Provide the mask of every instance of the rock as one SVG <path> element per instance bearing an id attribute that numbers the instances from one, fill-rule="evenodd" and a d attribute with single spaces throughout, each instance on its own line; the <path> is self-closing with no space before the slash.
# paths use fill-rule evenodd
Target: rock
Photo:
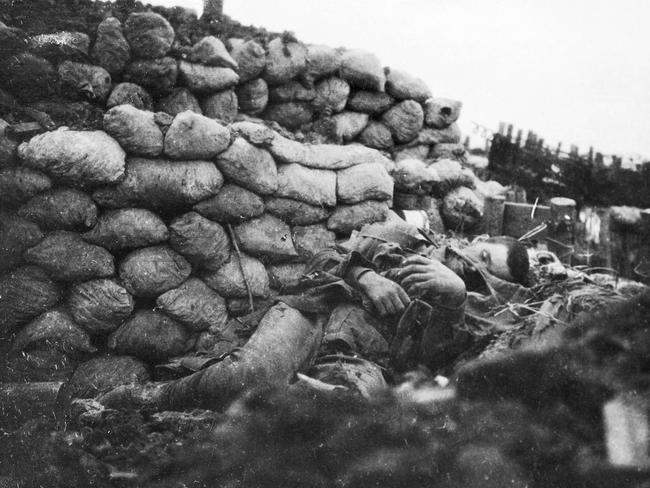
<path id="1" fill-rule="evenodd" d="M 354 230 L 360 229 L 363 225 L 385 220 L 388 214 L 389 208 L 385 202 L 371 201 L 366 201 L 355 205 L 340 205 L 336 207 L 327 222 L 327 228 L 339 234 L 349 234 Z"/>
<path id="2" fill-rule="evenodd" d="M 239 83 L 239 77 L 236 72 L 229 68 L 207 66 L 180 61 L 179 64 L 179 70 L 180 78 L 185 85 L 193 92 L 198 93 L 208 93 L 220 91 L 233 87 Z"/>
<path id="3" fill-rule="evenodd" d="M 213 331 L 220 331 L 229 319 L 225 299 L 214 291 L 198 278 L 190 278 L 178 288 L 170 290 L 157 298 L 156 303 L 166 314 L 194 331 L 204 331 L 209 329 Z"/>
<path id="4" fill-rule="evenodd" d="M 20 145 L 18 149 L 18 154 L 25 164 L 34 168 L 43 170 L 52 176 L 66 182 L 78 185 L 91 184 L 108 184 L 115 183 L 123 177 L 125 168 L 125 152 L 116 141 L 103 131 L 74 131 L 61 128 L 60 129 L 35 136 L 27 142 Z"/>
<path id="5" fill-rule="evenodd" d="M 36 224 L 12 213 L 4 212 L 0 212 L 0 274 L 23 263 L 22 255 L 25 250 L 38 244 L 43 239 L 44 234 Z"/>
<path id="6" fill-rule="evenodd" d="M 226 67 L 235 70 L 239 68 L 238 63 L 231 57 L 222 41 L 213 36 L 206 36 L 199 41 L 193 46 L 188 58 L 190 62 L 199 63 L 210 66 Z"/>
<path id="7" fill-rule="evenodd" d="M 230 123 L 234 121 L 237 116 L 238 110 L 238 99 L 235 90 L 229 89 L 206 96 L 203 100 L 201 106 L 205 115 L 213 119 L 217 119 L 225 123 Z"/>
<path id="8" fill-rule="evenodd" d="M 35 196 L 19 208 L 18 212 L 20 216 L 36 223 L 43 229 L 72 230 L 86 230 L 94 226 L 97 221 L 98 210 L 93 200 L 85 193 L 78 190 L 59 187 L 42 193 Z"/>
<path id="9" fill-rule="evenodd" d="M 340 76 L 347 81 L 353 86 L 360 88 L 383 92 L 385 87 L 386 80 L 382 64 L 378 57 L 374 54 L 361 50 L 355 49 L 353 50 L 347 50 L 343 52 L 341 61 Z"/>
<path id="10" fill-rule="evenodd" d="M 241 262 L 237 254 L 233 254 L 229 262 L 224 265 L 218 270 L 214 272 L 205 273 L 201 275 L 202 280 L 211 288 L 224 297 L 229 298 L 246 298 L 248 295 L 248 288 L 254 297 L 259 297 L 266 298 L 269 294 L 269 280 L 267 272 L 264 266 L 260 261 L 245 254 L 242 254 Z M 243 268 L 244 274 L 241 273 Z"/>
<path id="11" fill-rule="evenodd" d="M 71 97 L 76 97 L 93 101 L 105 102 L 111 90 L 111 76 L 103 67 L 69 61 L 65 61 L 58 66 L 58 73 L 62 89 Z"/>
<path id="12" fill-rule="evenodd" d="M 286 103 L 269 104 L 266 109 L 263 116 L 264 119 L 275 121 L 284 127 L 290 130 L 298 130 L 302 126 L 311 122 L 314 114 L 311 104 L 304 102 L 284 102 Z"/>
<path id="13" fill-rule="evenodd" d="M 338 72 L 341 65 L 341 53 L 336 49 L 328 46 L 311 44 L 306 46 L 307 52 L 307 63 L 304 75 L 305 80 L 310 84 L 319 79 Z"/>
<path id="14" fill-rule="evenodd" d="M 19 166 L 20 167 L 11 167 L 0 170 L 0 203 L 16 206 L 30 199 L 39 193 L 48 190 L 52 185 L 51 180 L 43 173 Z"/>
<path id="15" fill-rule="evenodd" d="M 117 140 L 124 149 L 129 153 L 142 156 L 156 156 L 162 153 L 164 140 L 162 132 L 155 121 L 153 112 L 140 110 L 130 105 L 121 105 L 112 108 L 105 113 L 103 121 L 104 129 L 107 133 Z"/>
<path id="16" fill-rule="evenodd" d="M 262 78 L 257 78 L 241 84 L 236 87 L 236 93 L 239 109 L 243 112 L 253 115 L 263 112 L 268 103 L 269 96 L 269 92 L 267 84 Z"/>
<path id="17" fill-rule="evenodd" d="M 155 94 L 164 94 L 169 93 L 176 83 L 178 72 L 178 68 L 177 61 L 173 58 L 167 57 L 150 60 L 138 60 L 134 61 L 127 66 L 124 75 L 124 80 L 133 82 L 144 87 Z"/>
<path id="18" fill-rule="evenodd" d="M 159 100 L 156 104 L 156 111 L 164 112 L 170 115 L 174 116 L 186 111 L 191 111 L 199 114 L 203 114 L 200 104 L 194 95 L 186 88 L 175 88 L 170 94 Z"/>
<path id="19" fill-rule="evenodd" d="M 377 121 L 371 120 L 360 134 L 359 137 L 359 142 L 366 146 L 381 150 L 390 150 L 394 145 L 391 132 L 385 124 Z"/>
<path id="20" fill-rule="evenodd" d="M 151 12 L 140 12 L 138 13 L 131 13 L 127 19 L 124 26 L 124 34 L 131 47 L 131 51 L 136 58 L 151 59 L 159 58 L 165 56 L 172 46 L 175 34 L 173 29 L 169 22 L 161 15 Z"/>
<path id="21" fill-rule="evenodd" d="M 138 249 L 128 254 L 119 264 L 119 276 L 124 287 L 135 297 L 156 297 L 163 293 L 179 286 L 188 278 L 191 272 L 191 265 L 180 255 L 167 246 L 162 245 Z"/>
<path id="22" fill-rule="evenodd" d="M 130 47 L 126 39 L 123 34 L 121 22 L 116 17 L 107 17 L 98 26 L 96 39 L 92 51 L 92 58 L 96 63 L 104 68 L 112 75 L 120 74 L 124 69 L 130 60 Z"/>
<path id="23" fill-rule="evenodd" d="M 5 85 L 8 90 L 19 99 L 23 101 L 31 101 L 52 96 L 57 85 L 58 79 L 58 75 L 53 65 L 45 59 L 26 52 L 9 57 L 6 63 L 0 70 L 3 76 Z"/>
<path id="24" fill-rule="evenodd" d="M 307 61 L 307 52 L 305 46 L 296 42 L 284 42 L 282 38 L 277 37 L 268 42 L 268 54 L 266 60 L 266 67 L 263 78 L 271 85 L 278 85 L 289 81 L 299 75 L 305 70 Z"/>
<path id="25" fill-rule="evenodd" d="M 259 77 L 266 65 L 266 50 L 259 44 L 252 40 L 244 41 L 241 39 L 230 39 L 231 50 L 230 54 L 238 65 L 237 73 L 240 77 L 241 82 L 245 82 L 253 79 Z"/>
<path id="26" fill-rule="evenodd" d="M 336 205 L 336 195 L 337 181 L 336 173 L 332 171 L 308 168 L 298 164 L 289 164 L 287 165 L 281 165 L 278 169 L 278 187 L 275 195 L 279 197 L 291 198 L 297 200 L 303 201 L 316 206 L 327 206 L 331 207 Z"/>
<path id="27" fill-rule="evenodd" d="M 266 150 L 255 147 L 242 138 L 238 136 L 227 150 L 218 155 L 216 162 L 217 166 L 231 181 L 259 194 L 265 195 L 274 193 L 278 187 L 278 180 L 277 169 L 274 160 Z"/>
<path id="28" fill-rule="evenodd" d="M 168 239 L 169 233 L 165 224 L 158 216 L 149 210 L 134 208 L 125 208 L 105 212 L 100 215 L 95 226 L 81 236 L 86 241 L 103 247 L 112 252 L 117 252 L 127 249 L 150 246 L 164 242 Z"/>
<path id="29" fill-rule="evenodd" d="M 352 93 L 348 100 L 347 107 L 351 110 L 377 116 L 381 114 L 390 108 L 395 104 L 395 99 L 387 93 L 361 90 Z"/>
<path id="30" fill-rule="evenodd" d="M 197 269 L 217 270 L 223 264 L 230 259 L 231 247 L 228 235 L 221 225 L 206 218 L 195 212 L 189 212 L 174 219 L 170 224 L 169 228 L 170 232 L 169 243 L 172 248 L 187 259 Z"/>
<path id="31" fill-rule="evenodd" d="M 137 84 L 127 82 L 123 82 L 116 85 L 109 97 L 106 104 L 106 108 L 109 109 L 119 105 L 129 104 L 140 110 L 153 111 L 153 102 L 152 98 L 146 90 Z"/>
<path id="32" fill-rule="evenodd" d="M 240 223 L 248 219 L 261 215 L 264 211 L 264 203 L 261 197 L 254 193 L 239 186 L 231 184 L 226 184 L 221 189 L 217 195 L 208 199 L 202 201 L 194 205 L 193 209 L 200 214 L 209 219 L 220 222 L 233 223 Z"/>
<path id="33" fill-rule="evenodd" d="M 278 217 L 291 225 L 307 225 L 326 220 L 329 216 L 331 212 L 330 210 L 321 206 L 316 206 L 300 201 L 287 198 L 270 198 L 265 201 L 266 209 L 269 213 Z"/>
<path id="34" fill-rule="evenodd" d="M 273 102 L 306 102 L 314 100 L 317 92 L 312 88 L 307 88 L 297 81 L 292 80 L 284 84 L 271 87 L 269 90 L 269 100 Z"/>
<path id="35" fill-rule="evenodd" d="M 230 131 L 219 123 L 207 117 L 191 111 L 187 111 L 176 115 L 165 136 L 164 147 L 165 155 L 174 159 L 211 159 L 229 147 L 230 143 Z"/>
<path id="36" fill-rule="evenodd" d="M 425 121 L 427 125 L 435 128 L 442 129 L 448 127 L 459 118 L 462 107 L 462 102 L 441 98 L 430 98 L 424 103 Z"/>
<path id="37" fill-rule="evenodd" d="M 316 224 L 304 226 L 296 226 L 292 228 L 292 235 L 295 248 L 301 258 L 308 260 L 310 259 L 321 250 L 334 246 L 336 237 L 335 233 L 327 229 L 326 224 Z"/>
<path id="38" fill-rule="evenodd" d="M 367 200 L 391 200 L 393 195 L 393 180 L 388 173 L 381 165 L 367 163 L 353 166 L 349 168 L 337 171 L 337 176 L 336 191 L 339 202 L 350 204 L 357 203 Z"/>
<path id="39" fill-rule="evenodd" d="M 329 77 L 317 83 L 315 87 L 316 96 L 313 102 L 313 106 L 316 112 L 328 116 L 343 111 L 347 103 L 350 92 L 350 85 L 343 79 L 335 77 Z"/>
<path id="40" fill-rule="evenodd" d="M 388 69 L 386 79 L 386 92 L 398 100 L 405 100 L 412 99 L 419 103 L 423 103 L 432 96 L 429 88 L 423 80 L 414 77 L 404 71 L 393 69 Z"/>
<path id="41" fill-rule="evenodd" d="M 416 138 L 423 126 L 424 116 L 422 106 L 418 103 L 412 100 L 406 100 L 396 105 L 383 114 L 382 121 L 390 130 L 395 140 L 400 143 L 406 143 Z"/>
<path id="42" fill-rule="evenodd" d="M 28 39 L 28 49 L 34 54 L 56 62 L 66 58 L 78 60 L 82 60 L 88 56 L 90 44 L 90 39 L 88 35 L 81 32 L 59 31 L 59 32 L 35 35 Z"/>
<path id="43" fill-rule="evenodd" d="M 120 326 L 132 313 L 134 306 L 133 298 L 126 289 L 109 279 L 97 279 L 76 284 L 71 287 L 67 300 L 67 308 L 75 322 L 82 326 L 89 334 L 103 334 L 112 332 Z"/>

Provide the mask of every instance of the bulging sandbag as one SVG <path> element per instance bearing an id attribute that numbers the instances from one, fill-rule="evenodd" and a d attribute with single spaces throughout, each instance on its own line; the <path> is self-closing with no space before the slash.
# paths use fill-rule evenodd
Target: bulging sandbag
<path id="1" fill-rule="evenodd" d="M 439 196 L 443 196 L 452 189 L 462 185 L 473 184 L 472 182 L 467 180 L 467 176 L 463 171 L 463 169 L 459 162 L 451 159 L 443 159 L 427 165 L 427 171 L 435 176 L 433 187 L 434 193 Z"/>
<path id="2" fill-rule="evenodd" d="M 253 256 L 267 259 L 274 262 L 286 260 L 290 260 L 298 256 L 292 241 L 290 228 L 286 223 L 274 216 L 267 214 L 261 216 L 247 221 L 235 227 L 235 234 L 242 250 Z"/>
<path id="3" fill-rule="evenodd" d="M 24 257 L 27 262 L 37 265 L 44 269 L 55 279 L 61 281 L 79 281 L 111 276 L 115 271 L 113 256 L 104 248 L 84 242 L 79 234 L 66 231 L 56 231 L 49 234 L 37 245 L 25 251 Z"/>
<path id="4" fill-rule="evenodd" d="M 263 118 L 269 120 L 276 122 L 289 130 L 298 130 L 304 125 L 312 121 L 314 114 L 312 104 L 305 102 L 284 102 L 282 103 L 274 103 L 267 105 Z"/>
<path id="5" fill-rule="evenodd" d="M 452 229 L 471 230 L 477 228 L 482 219 L 484 211 L 484 205 L 480 198 L 471 189 L 461 186 L 450 191 L 445 197 L 442 204 L 442 216 L 446 227 Z"/>
<path id="6" fill-rule="evenodd" d="M 183 326 L 171 318 L 160 312 L 145 310 L 139 310 L 109 337 L 108 347 L 119 354 L 131 355 L 143 360 L 156 364 L 161 363 L 173 356 L 181 355 L 189 349 L 188 334 Z"/>
<path id="7" fill-rule="evenodd" d="M 73 356 L 96 352 L 96 348 L 90 344 L 90 338 L 86 332 L 74 322 L 71 316 L 64 309 L 55 309 L 44 313 L 21 329 L 17 334 L 12 344 L 12 352 L 19 352 L 44 343 L 49 347 L 54 347 Z"/>
<path id="8" fill-rule="evenodd" d="M 23 101 L 32 101 L 47 97 L 52 95 L 57 86 L 58 76 L 56 71 L 52 64 L 45 59 L 27 52 L 23 52 L 19 54 L 11 56 L 3 63 L 2 71 L 5 85 L 14 96 Z"/>
<path id="9" fill-rule="evenodd" d="M 38 224 L 42 229 L 73 230 L 85 230 L 94 226 L 97 221 L 97 208 L 93 200 L 85 193 L 75 189 L 63 188 L 59 188 L 36 195 L 17 210 L 19 215 Z"/>
<path id="10" fill-rule="evenodd" d="M 337 177 L 335 171 L 308 168 L 299 164 L 287 164 L 278 167 L 278 187 L 275 196 L 296 199 L 317 206 L 329 206 L 331 207 L 336 205 L 336 197 Z"/>
<path id="11" fill-rule="evenodd" d="M 424 162 L 418 159 L 402 159 L 396 163 L 396 169 L 392 174 L 396 189 L 403 192 L 408 193 L 422 195 L 430 194 L 432 190 L 433 186 L 440 183 L 440 177 L 436 171 L 431 171 Z"/>
<path id="12" fill-rule="evenodd" d="M 240 81 L 243 82 L 256 78 L 262 73 L 266 65 L 266 52 L 262 46 L 256 42 L 252 40 L 245 41 L 241 39 L 234 39 L 229 39 L 229 43 L 231 47 L 230 53 L 232 57 L 238 64 L 237 72 L 240 77 Z"/>
<path id="13" fill-rule="evenodd" d="M 170 49 L 174 39 L 175 35 L 173 28 L 167 20 L 159 14 L 152 12 L 134 12 L 129 15 L 124 26 L 124 34 L 130 46 L 134 57 L 150 59 L 159 58 L 165 55 Z"/>
<path id="14" fill-rule="evenodd" d="M 368 114 L 348 111 L 344 111 L 326 119 L 321 119 L 322 128 L 320 129 L 327 135 L 333 136 L 336 141 L 341 142 L 348 142 L 354 139 L 361 133 L 368 123 L 369 119 Z"/>
<path id="15" fill-rule="evenodd" d="M 248 296 L 248 288 L 254 297 L 266 298 L 269 294 L 269 278 L 266 270 L 263 264 L 258 260 L 242 253 L 241 261 L 236 253 L 233 253 L 229 262 L 225 264 L 217 271 L 202 273 L 201 278 L 208 286 L 224 297 L 229 298 L 244 298 Z M 244 271 L 242 275 L 242 267 Z"/>
<path id="16" fill-rule="evenodd" d="M 424 103 L 425 121 L 427 125 L 435 128 L 442 129 L 449 127 L 450 125 L 458 120 L 462 106 L 462 102 L 443 98 L 430 98 Z"/>
<path id="17" fill-rule="evenodd" d="M 88 99 L 99 102 L 104 102 L 107 98 L 111 89 L 111 76 L 104 68 L 97 66 L 66 60 L 59 65 L 58 71 L 60 86 L 63 94 L 72 99 Z"/>
<path id="18" fill-rule="evenodd" d="M 278 184 L 277 168 L 271 155 L 266 150 L 255 147 L 239 136 L 233 142 L 227 150 L 218 155 L 216 163 L 225 176 L 233 182 L 259 194 L 272 194 L 277 190 Z"/>
<path id="19" fill-rule="evenodd" d="M 168 228 L 160 218 L 150 210 L 134 208 L 124 208 L 126 209 L 110 210 L 105 212 L 98 218 L 97 223 L 93 228 L 80 236 L 86 241 L 103 247 L 113 252 L 134 248 L 150 246 L 166 241 L 169 236 Z"/>
<path id="20" fill-rule="evenodd" d="M 133 298 L 124 287 L 109 279 L 98 279 L 76 284 L 70 289 L 67 301 L 67 308 L 75 322 L 81 326 L 90 334 L 102 334 L 111 332 L 118 328 L 132 313 L 134 306 Z"/>
<path id="21" fill-rule="evenodd" d="M 193 331 L 202 331 L 206 330 L 217 331 L 222 330 L 228 320 L 228 315 L 225 299 L 197 278 L 190 278 L 179 287 L 168 291 L 158 297 L 156 304 L 168 315 Z"/>
<path id="22" fill-rule="evenodd" d="M 191 111 L 186 111 L 175 116 L 165 135 L 164 146 L 165 155 L 171 158 L 191 160 L 196 159 L 211 159 L 229 146 L 230 142 L 230 130 L 210 118 Z"/>
<path id="23" fill-rule="evenodd" d="M 288 198 L 278 198 L 275 197 L 266 199 L 265 204 L 266 210 L 271 214 L 292 225 L 306 225 L 311 224 L 325 220 L 329 217 L 331 211 L 325 207 L 311 205 L 302 201 L 295 200 Z"/>
<path id="24" fill-rule="evenodd" d="M 178 74 L 178 65 L 176 60 L 171 57 L 165 57 L 161 58 L 148 60 L 137 60 L 127 65 L 124 75 L 124 80 L 132 82 L 144 87 L 155 94 L 164 94 L 169 93 L 176 83 Z"/>
<path id="25" fill-rule="evenodd" d="M 354 230 L 360 229 L 363 225 L 385 220 L 389 211 L 388 203 L 384 202 L 374 201 L 370 200 L 353 205 L 341 205 L 337 206 L 327 222 L 327 228 L 339 234 L 349 234 Z"/>
<path id="26" fill-rule="evenodd" d="M 147 365 L 143 362 L 133 357 L 125 356 L 104 355 L 92 359 L 79 365 L 64 387 L 70 398 L 93 398 L 118 386 L 128 384 L 143 384 L 151 379 Z"/>
<path id="27" fill-rule="evenodd" d="M 337 171 L 337 176 L 336 191 L 339 202 L 350 204 L 357 203 L 367 200 L 388 200 L 392 199 L 393 191 L 393 180 L 383 166 L 377 164 L 367 163 Z"/>
<path id="28" fill-rule="evenodd" d="M 125 152 L 116 141 L 103 131 L 76 131 L 60 128 L 60 129 L 35 136 L 27 142 L 20 145 L 18 151 L 20 158 L 29 166 L 43 171 L 54 177 L 66 182 L 77 185 L 82 184 L 108 184 L 115 183 L 123 177 L 125 169 Z"/>
<path id="29" fill-rule="evenodd" d="M 286 289 L 290 289 L 296 285 L 306 269 L 306 263 L 284 263 L 282 264 L 276 264 L 268 266 L 268 271 L 271 287 L 281 292 Z"/>
<path id="30" fill-rule="evenodd" d="M 198 269 L 216 270 L 230 258 L 231 246 L 229 238 L 223 227 L 219 224 L 202 216 L 195 212 L 189 212 L 174 219 L 169 226 L 170 234 L 169 243 L 172 248 L 183 256 Z"/>
<path id="31" fill-rule="evenodd" d="M 215 92 L 227 89 L 237 85 L 239 81 L 239 77 L 236 72 L 229 68 L 208 66 L 180 61 L 179 64 L 179 78 L 193 93 L 208 93 Z"/>
<path id="32" fill-rule="evenodd" d="M 143 156 L 156 156 L 162 153 L 163 147 L 163 134 L 154 119 L 154 113 L 138 109 L 131 105 L 126 104 L 113 107 L 104 114 L 103 123 L 104 130 L 111 136 L 117 140 L 128 153 Z"/>
<path id="33" fill-rule="evenodd" d="M 8 167 L 14 164 L 16 160 L 18 143 L 9 133 L 9 124 L 0 118 L 0 168 Z"/>
<path id="34" fill-rule="evenodd" d="M 38 225 L 17 215 L 6 212 L 0 212 L 0 272 L 6 271 L 17 266 L 23 262 L 22 255 L 25 250 L 36 245 L 43 239 L 44 235 Z"/>
<path id="35" fill-rule="evenodd" d="M 95 40 L 91 54 L 93 60 L 105 69 L 112 75 L 116 75 L 122 72 L 130 59 L 130 47 L 123 34 L 121 21 L 114 17 L 108 17 L 98 24 Z"/>
<path id="36" fill-rule="evenodd" d="M 110 109 L 117 106 L 125 104 L 129 104 L 137 109 L 151 111 L 153 110 L 153 103 L 152 98 L 146 90 L 140 86 L 136 84 L 128 82 L 124 82 L 116 85 L 113 89 L 106 103 L 106 108 Z"/>
<path id="37" fill-rule="evenodd" d="M 253 115 L 263 112 L 268 103 L 269 97 L 269 92 L 267 83 L 261 78 L 257 78 L 241 84 L 236 87 L 236 93 L 238 104 L 238 108 L 243 112 Z"/>
<path id="38" fill-rule="evenodd" d="M 354 49 L 352 50 L 347 50 L 342 53 L 340 76 L 352 85 L 356 87 L 382 92 L 384 91 L 386 80 L 383 67 L 378 57 L 374 54 L 363 50 Z"/>
<path id="39" fill-rule="evenodd" d="M 430 146 L 425 144 L 420 144 L 410 145 L 414 143 L 411 143 L 407 145 L 394 148 L 393 153 L 393 157 L 396 163 L 397 162 L 408 159 L 413 159 L 423 161 L 427 159 L 430 150 Z"/>
<path id="40" fill-rule="evenodd" d="M 313 87 L 305 87 L 299 81 L 292 80 L 280 85 L 272 86 L 269 90 L 269 101 L 277 103 L 278 102 L 308 102 L 313 101 L 316 96 L 316 92 Z"/>
<path id="41" fill-rule="evenodd" d="M 213 36 L 205 36 L 193 46 L 188 58 L 190 62 L 195 62 L 210 66 L 226 67 L 234 70 L 238 70 L 238 65 L 228 52 L 225 46 L 221 40 Z"/>
<path id="42" fill-rule="evenodd" d="M 123 285 L 129 293 L 137 297 L 155 297 L 169 290 L 180 286 L 189 276 L 191 272 L 191 265 L 180 255 L 167 246 L 162 245 L 138 249 L 128 254 L 119 264 L 119 276 Z"/>
<path id="43" fill-rule="evenodd" d="M 156 103 L 156 111 L 163 112 L 173 116 L 186 111 L 192 111 L 199 114 L 202 114 L 201 106 L 195 96 L 186 88 L 177 88 Z"/>
<path id="44" fill-rule="evenodd" d="M 264 202 L 261 197 L 254 193 L 239 186 L 232 184 L 225 184 L 216 196 L 210 198 L 197 203 L 193 208 L 196 212 L 209 219 L 220 222 L 233 223 L 240 223 L 248 219 L 261 215 L 264 211 Z"/>
<path id="45" fill-rule="evenodd" d="M 336 77 L 329 77 L 318 82 L 315 86 L 315 97 L 312 104 L 316 112 L 327 116 L 343 111 L 347 103 L 350 92 L 350 85 L 343 79 Z"/>
<path id="46" fill-rule="evenodd" d="M 368 113 L 369 115 L 376 116 L 383 113 L 393 106 L 396 102 L 394 98 L 387 93 L 363 90 L 352 92 L 347 103 L 348 109 L 359 112 Z"/>
<path id="47" fill-rule="evenodd" d="M 236 119 L 238 112 L 238 101 L 236 93 L 234 89 L 228 89 L 208 95 L 202 101 L 201 105 L 203 113 L 209 118 L 219 120 L 226 124 L 232 122 Z"/>
<path id="48" fill-rule="evenodd" d="M 430 89 L 424 81 L 409 74 L 401 70 L 389 69 L 386 76 L 386 92 L 394 97 L 398 100 L 403 100 L 412 99 L 419 103 L 423 103 L 432 96 Z"/>
<path id="49" fill-rule="evenodd" d="M 277 134 L 275 131 L 263 124 L 250 121 L 242 121 L 233 123 L 230 127 L 232 132 L 235 136 L 240 136 L 244 138 L 252 144 L 260 147 L 267 148 L 270 146 Z"/>
<path id="50" fill-rule="evenodd" d="M 392 148 L 394 144 L 391 132 L 386 125 L 378 121 L 371 120 L 360 134 L 359 137 L 359 142 L 366 146 L 380 150 L 388 150 Z"/>
<path id="51" fill-rule="evenodd" d="M 289 81 L 299 75 L 305 70 L 307 62 L 307 50 L 303 44 L 295 42 L 285 42 L 281 37 L 277 37 L 268 42 L 268 53 L 266 59 L 266 65 L 263 77 L 270 85 L 282 84 Z"/>
<path id="52" fill-rule="evenodd" d="M 110 208 L 137 207 L 143 207 L 164 210 L 170 210 L 186 207 L 217 194 L 223 183 L 223 177 L 213 162 L 205 161 L 174 161 L 155 159 L 132 158 L 128 162 L 126 173 L 126 178 L 117 185 L 97 189 L 93 194 L 93 199 L 102 206 Z"/>
<path id="53" fill-rule="evenodd" d="M 11 167 L 0 170 L 0 203 L 12 206 L 16 206 L 30 199 L 39 193 L 50 189 L 52 185 L 50 178 L 38 171 L 22 167 Z"/>
<path id="54" fill-rule="evenodd" d="M 423 125 L 424 117 L 424 113 L 421 105 L 413 100 L 406 100 L 396 105 L 383 114 L 382 121 L 390 130 L 395 140 L 400 143 L 406 143 L 416 138 Z"/>
<path id="55" fill-rule="evenodd" d="M 465 156 L 466 151 L 464 145 L 459 143 L 439 143 L 432 147 L 429 153 L 429 158 L 435 160 L 444 159 L 448 159 L 463 160 Z"/>
<path id="56" fill-rule="evenodd" d="M 0 275 L 0 336 L 4 336 L 14 331 L 16 327 L 24 324 L 37 316 L 53 307 L 61 300 L 62 290 L 49 277 L 44 270 L 35 266 L 23 266 Z"/>
<path id="57" fill-rule="evenodd" d="M 306 45 L 307 53 L 307 62 L 305 72 L 303 76 L 307 83 L 312 84 L 317 80 L 324 77 L 338 72 L 341 65 L 341 54 L 339 50 L 328 46 L 312 44 Z"/>
<path id="58" fill-rule="evenodd" d="M 335 233 L 331 231 L 323 224 L 314 224 L 316 225 L 298 226 L 292 227 L 292 234 L 295 247 L 301 258 L 306 259 L 310 259 L 321 250 L 334 246 L 336 237 Z"/>
<path id="59" fill-rule="evenodd" d="M 456 123 L 454 123 L 444 129 L 437 129 L 430 127 L 425 127 L 418 133 L 417 142 L 421 144 L 426 144 L 433 145 L 443 143 L 449 143 L 456 144 L 460 142 L 462 134 Z"/>

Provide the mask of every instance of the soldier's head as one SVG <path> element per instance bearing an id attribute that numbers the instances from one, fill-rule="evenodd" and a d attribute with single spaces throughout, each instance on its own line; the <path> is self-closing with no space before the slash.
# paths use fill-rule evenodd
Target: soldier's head
<path id="1" fill-rule="evenodd" d="M 484 266 L 488 272 L 497 277 L 505 280 L 522 284 L 526 284 L 529 268 L 529 259 L 526 246 L 514 238 L 507 236 L 495 236 L 483 241 L 476 242 L 462 250 L 463 255 L 467 257 L 471 260 Z"/>

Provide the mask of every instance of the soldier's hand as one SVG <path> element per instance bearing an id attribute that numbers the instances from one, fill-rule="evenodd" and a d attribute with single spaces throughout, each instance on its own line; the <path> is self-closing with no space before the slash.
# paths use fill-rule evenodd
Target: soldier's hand
<path id="1" fill-rule="evenodd" d="M 415 297 L 420 297 L 428 293 L 439 294 L 451 294 L 452 297 L 458 296 L 463 300 L 465 295 L 465 285 L 461 278 L 439 261 L 433 260 L 417 254 L 406 259 L 403 264 L 404 266 L 398 275 L 401 284 L 409 295 Z"/>
<path id="2" fill-rule="evenodd" d="M 378 312 L 381 316 L 390 315 L 403 312 L 406 307 L 410 302 L 410 298 L 404 290 L 399 284 L 371 271 L 365 273 L 359 278 L 358 282 L 364 292 L 371 301 Z"/>

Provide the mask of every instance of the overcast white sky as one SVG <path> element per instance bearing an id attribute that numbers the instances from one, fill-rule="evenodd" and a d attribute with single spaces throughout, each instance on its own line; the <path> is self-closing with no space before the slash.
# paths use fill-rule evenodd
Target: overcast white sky
<path id="1" fill-rule="evenodd" d="M 464 130 L 469 131 L 473 120 L 496 130 L 499 121 L 511 122 L 520 128 L 533 130 L 550 141 L 563 141 L 566 149 L 572 142 L 586 152 L 589 145 L 605 153 L 640 153 L 650 158 L 650 0 L 320 0 L 224 0 L 224 12 L 238 21 L 280 31 L 291 30 L 304 42 L 366 49 L 377 54 L 385 65 L 406 70 L 426 81 L 435 95 L 459 99 L 465 103 L 461 119 Z M 200 11 L 202 0 L 162 0 L 158 3 L 184 5 Z"/>

